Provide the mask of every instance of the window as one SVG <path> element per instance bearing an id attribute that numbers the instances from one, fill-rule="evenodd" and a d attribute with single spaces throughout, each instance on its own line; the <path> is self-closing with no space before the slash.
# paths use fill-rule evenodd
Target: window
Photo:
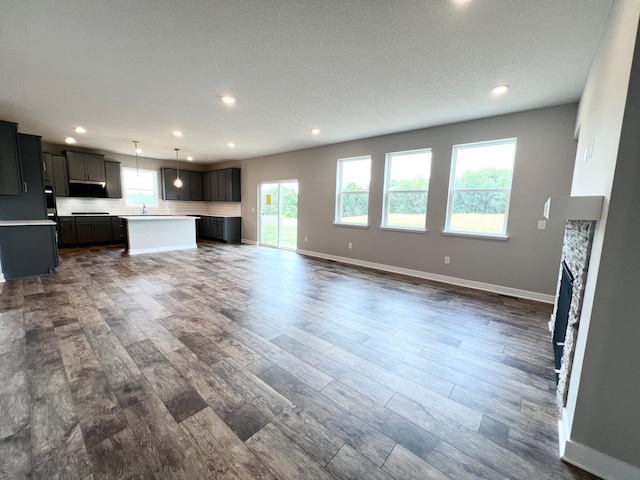
<path id="1" fill-rule="evenodd" d="M 388 153 L 386 157 L 385 182 L 385 188 L 382 227 L 410 229 L 426 231 L 426 223 L 427 201 L 431 164 L 431 149 L 426 149 L 392 153 Z"/>
<path id="2" fill-rule="evenodd" d="M 492 236 L 506 236 L 506 230 L 516 145 L 516 138 L 454 146 L 453 150 L 449 194 L 445 232 L 476 234 Z"/>
<path id="3" fill-rule="evenodd" d="M 370 155 L 361 157 L 347 158 L 338 160 L 337 169 L 337 174 L 336 223 L 349 225 L 368 226 L 368 213 L 371 159 Z"/>
<path id="4" fill-rule="evenodd" d="M 157 207 L 158 191 L 157 171 L 153 170 L 139 169 L 123 167 L 122 170 L 126 206 L 131 207 L 140 207 L 144 204 L 148 207 Z"/>

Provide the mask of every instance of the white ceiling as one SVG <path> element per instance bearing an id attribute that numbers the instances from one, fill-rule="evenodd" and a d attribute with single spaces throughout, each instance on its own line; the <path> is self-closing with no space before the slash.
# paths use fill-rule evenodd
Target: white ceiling
<path id="1" fill-rule="evenodd" d="M 0 118 L 20 123 L 20 132 L 39 134 L 48 142 L 61 144 L 69 134 L 77 138 L 78 146 L 132 155 L 132 140 L 139 140 L 144 157 L 174 159 L 174 148 L 181 148 L 181 160 L 192 154 L 199 163 L 244 158 L 577 101 L 613 0 L 474 0 L 462 5 L 450 0 L 59 0 L 3 1 L 0 10 Z M 497 98 L 488 93 L 492 85 L 508 82 L 512 87 L 508 94 Z M 238 98 L 234 107 L 225 106 L 219 98 L 227 93 Z M 82 136 L 72 131 L 78 124 L 89 130 Z M 177 128 L 185 133 L 180 140 L 171 134 Z M 315 126 L 322 130 L 316 137 L 309 132 Z M 225 146 L 235 141 L 235 149 Z"/>

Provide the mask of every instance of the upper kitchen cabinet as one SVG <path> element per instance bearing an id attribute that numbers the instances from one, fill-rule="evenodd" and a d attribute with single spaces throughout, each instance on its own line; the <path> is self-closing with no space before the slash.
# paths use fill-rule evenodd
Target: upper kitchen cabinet
<path id="1" fill-rule="evenodd" d="M 27 134 L 18 134 L 18 147 L 21 154 L 21 163 L 22 179 L 24 183 L 24 192 L 20 195 L 12 195 L 0 196 L 0 219 L 5 220 L 47 220 L 47 209 L 44 189 L 41 142 L 41 137 Z"/>
<path id="2" fill-rule="evenodd" d="M 202 172 L 196 172 L 180 169 L 180 178 L 183 182 L 183 186 L 179 188 L 175 187 L 174 182 L 177 177 L 177 170 L 169 168 L 161 168 L 162 199 L 167 200 L 203 201 L 203 179 Z"/>
<path id="3" fill-rule="evenodd" d="M 106 177 L 104 159 L 104 155 L 66 151 L 69 181 L 83 181 L 106 182 Z"/>
<path id="4" fill-rule="evenodd" d="M 67 171 L 67 162 L 64 156 L 53 155 L 49 153 L 43 153 L 43 177 L 45 186 L 49 186 L 53 187 L 55 197 L 64 197 L 69 196 L 69 181 Z"/>
<path id="5" fill-rule="evenodd" d="M 189 174 L 190 194 L 190 200 L 195 201 L 203 201 L 203 172 L 188 171 L 190 172 L 184 172 Z"/>
<path id="6" fill-rule="evenodd" d="M 241 202 L 241 194 L 240 183 L 241 185 L 240 174 L 241 170 L 237 168 L 228 168 L 205 173 L 205 186 L 204 199 L 208 201 L 231 202 Z"/>
<path id="7" fill-rule="evenodd" d="M 104 161 L 105 168 L 106 180 L 107 198 L 122 198 L 121 179 L 120 167 L 120 163 L 116 162 L 108 161 Z"/>
<path id="8" fill-rule="evenodd" d="M 0 195 L 19 195 L 23 193 L 23 182 L 18 141 L 17 124 L 10 122 L 0 121 Z"/>

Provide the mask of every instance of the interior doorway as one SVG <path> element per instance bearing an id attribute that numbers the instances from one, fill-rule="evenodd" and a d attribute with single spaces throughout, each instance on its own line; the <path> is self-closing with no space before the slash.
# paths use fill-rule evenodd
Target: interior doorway
<path id="1" fill-rule="evenodd" d="M 259 244 L 280 248 L 296 250 L 297 246 L 298 226 L 298 180 L 283 180 L 271 182 L 261 182 L 259 188 L 260 200 L 259 217 L 260 229 Z"/>

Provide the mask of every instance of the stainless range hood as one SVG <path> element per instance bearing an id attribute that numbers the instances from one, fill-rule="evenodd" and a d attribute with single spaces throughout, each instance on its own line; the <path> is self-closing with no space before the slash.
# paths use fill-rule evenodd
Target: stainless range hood
<path id="1" fill-rule="evenodd" d="M 602 209 L 604 200 L 604 196 L 560 196 L 556 197 L 549 197 L 544 207 L 544 217 L 551 220 L 600 220 L 602 213 Z"/>

